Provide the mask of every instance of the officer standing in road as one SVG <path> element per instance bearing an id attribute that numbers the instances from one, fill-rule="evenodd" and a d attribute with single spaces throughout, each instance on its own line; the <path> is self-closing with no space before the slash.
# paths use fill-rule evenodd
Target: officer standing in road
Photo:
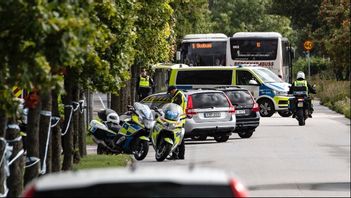
<path id="1" fill-rule="evenodd" d="M 140 101 L 149 95 L 150 95 L 152 88 L 154 85 L 154 83 L 152 79 L 147 73 L 146 69 L 144 68 L 142 68 L 140 76 L 138 77 L 137 84 L 137 92 L 139 100 Z"/>
<path id="2" fill-rule="evenodd" d="M 293 93 L 296 87 L 306 87 L 307 95 L 308 97 L 309 93 L 311 93 L 316 94 L 316 90 L 315 90 L 314 86 L 312 86 L 305 80 L 305 76 L 304 72 L 300 71 L 297 74 L 297 78 L 293 83 L 288 93 L 291 94 Z M 308 100 L 309 108 L 309 117 L 312 118 L 313 108 L 310 97 Z M 292 116 L 295 117 L 295 114 Z"/>
<path id="3" fill-rule="evenodd" d="M 168 88 L 168 92 L 172 97 L 171 102 L 179 105 L 182 109 L 184 114 L 185 114 L 186 106 L 186 98 L 183 92 L 179 90 L 174 86 L 169 86 Z M 178 147 L 175 152 L 173 152 L 171 157 L 168 159 L 184 159 L 185 152 L 185 148 L 184 137 L 182 138 L 182 142 Z M 183 126 L 185 123 L 185 118 L 183 121 Z M 182 116 L 183 118 L 185 117 L 183 116 Z"/>

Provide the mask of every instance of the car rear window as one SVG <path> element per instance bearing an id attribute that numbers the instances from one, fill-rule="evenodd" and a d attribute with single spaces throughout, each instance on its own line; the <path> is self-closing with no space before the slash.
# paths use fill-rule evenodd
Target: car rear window
<path id="1" fill-rule="evenodd" d="M 193 108 L 204 108 L 223 107 L 229 107 L 229 104 L 227 98 L 226 98 L 224 93 L 220 93 L 216 92 L 218 93 L 204 93 L 192 94 Z"/>
<path id="2" fill-rule="evenodd" d="M 178 71 L 177 75 L 176 84 L 181 85 L 181 84 L 198 85 L 231 85 L 232 79 L 232 70 L 198 70 L 194 71 Z"/>
<path id="3" fill-rule="evenodd" d="M 232 90 L 228 91 L 224 91 L 225 93 L 228 97 L 233 105 L 245 106 L 252 105 L 253 105 L 254 102 L 249 92 L 250 91 L 244 90 Z"/>

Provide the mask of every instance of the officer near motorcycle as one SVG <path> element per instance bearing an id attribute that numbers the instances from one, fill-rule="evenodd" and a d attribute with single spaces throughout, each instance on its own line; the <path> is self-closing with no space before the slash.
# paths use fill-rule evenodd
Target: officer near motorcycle
<path id="1" fill-rule="evenodd" d="M 150 95 L 152 88 L 154 85 L 154 83 L 152 79 L 147 73 L 145 68 L 142 68 L 141 73 L 137 81 L 137 93 L 139 97 L 139 101 L 140 101 L 149 95 Z"/>
<path id="2" fill-rule="evenodd" d="M 304 72 L 300 71 L 297 74 L 297 78 L 293 83 L 288 93 L 291 94 L 293 93 L 296 87 L 306 87 L 307 95 L 308 97 L 309 93 L 311 93 L 316 94 L 316 90 L 314 86 L 312 86 L 305 80 L 305 76 Z M 312 99 L 308 98 L 309 117 L 312 118 L 312 114 L 314 110 L 312 105 L 311 100 Z M 295 118 L 295 112 L 293 112 L 293 118 Z M 295 109 L 292 110 L 295 111 Z"/>
<path id="3" fill-rule="evenodd" d="M 174 103 L 179 105 L 182 109 L 184 114 L 185 114 L 186 106 L 186 98 L 183 92 L 179 90 L 174 86 L 169 86 L 167 92 L 169 94 L 172 96 L 171 103 Z M 184 159 L 185 151 L 185 146 L 184 139 L 183 137 L 182 142 L 178 147 L 175 152 L 173 152 L 171 157 L 168 159 Z M 183 121 L 183 126 L 185 123 L 185 118 Z"/>

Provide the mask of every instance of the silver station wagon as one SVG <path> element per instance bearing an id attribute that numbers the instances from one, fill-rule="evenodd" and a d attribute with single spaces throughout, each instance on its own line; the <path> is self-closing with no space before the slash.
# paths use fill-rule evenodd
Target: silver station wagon
<path id="1" fill-rule="evenodd" d="M 212 136 L 218 142 L 223 142 L 227 141 L 232 133 L 235 129 L 236 123 L 235 109 L 224 92 L 215 90 L 186 90 L 182 92 L 186 95 L 187 103 L 186 113 L 188 117 L 185 124 L 185 137 L 190 137 L 193 139 L 206 139 L 207 136 Z M 143 99 L 141 103 L 148 105 L 151 109 L 156 107 L 162 109 L 163 106 L 171 101 L 171 96 L 165 92 L 151 95 Z"/>

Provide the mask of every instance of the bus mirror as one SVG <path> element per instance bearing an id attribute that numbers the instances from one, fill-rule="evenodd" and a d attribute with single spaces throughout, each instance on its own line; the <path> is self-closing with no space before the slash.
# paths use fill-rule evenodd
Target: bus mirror
<path id="1" fill-rule="evenodd" d="M 249 85 L 258 85 L 257 81 L 252 79 L 249 81 Z"/>
<path id="2" fill-rule="evenodd" d="M 180 55 L 181 55 L 180 51 L 177 51 L 176 54 L 176 60 L 179 61 L 180 61 Z"/>

